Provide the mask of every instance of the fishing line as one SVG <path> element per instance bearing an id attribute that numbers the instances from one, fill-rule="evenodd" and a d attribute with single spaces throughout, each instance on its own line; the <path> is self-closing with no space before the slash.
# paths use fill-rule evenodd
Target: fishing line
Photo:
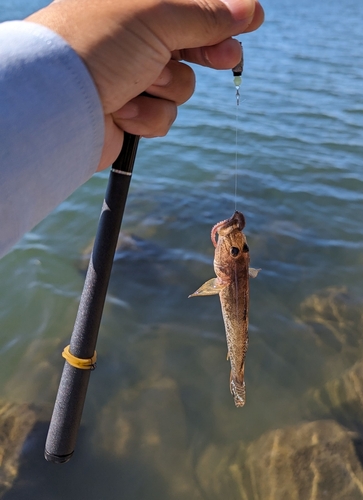
<path id="1" fill-rule="evenodd" d="M 235 212 L 237 209 L 237 203 L 238 181 L 238 129 L 239 107 L 239 94 L 238 96 L 236 92 L 236 107 L 235 128 L 235 179 Z"/>
<path id="2" fill-rule="evenodd" d="M 236 90 L 236 110 L 235 127 L 236 131 L 235 138 L 235 212 L 237 209 L 237 204 L 238 182 L 238 133 L 239 117 L 240 95 L 240 87 L 242 82 L 243 62 L 244 64 L 243 51 L 243 47 L 240 41 L 241 49 L 241 59 L 239 64 L 232 69 L 233 75 L 233 80 Z"/>

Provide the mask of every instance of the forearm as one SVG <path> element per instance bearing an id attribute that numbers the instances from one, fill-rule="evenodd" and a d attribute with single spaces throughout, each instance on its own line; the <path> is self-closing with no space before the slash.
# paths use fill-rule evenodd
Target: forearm
<path id="1" fill-rule="evenodd" d="M 104 115 L 95 85 L 82 61 L 70 47 L 57 35 L 44 27 L 25 22 L 12 22 L 0 24 L 0 213 L 1 221 L 0 244 L 0 256 L 7 252 L 19 238 L 33 227 L 95 172 L 101 155 L 104 139 Z"/>

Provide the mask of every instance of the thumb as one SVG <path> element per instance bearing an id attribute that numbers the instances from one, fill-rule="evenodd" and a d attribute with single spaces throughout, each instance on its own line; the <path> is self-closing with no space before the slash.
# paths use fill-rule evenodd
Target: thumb
<path id="1" fill-rule="evenodd" d="M 255 0 L 174 0 L 165 2 L 156 2 L 147 14 L 150 28 L 169 51 L 212 45 L 216 44 L 232 36 L 242 33 L 248 29 L 254 18 L 257 4 Z"/>

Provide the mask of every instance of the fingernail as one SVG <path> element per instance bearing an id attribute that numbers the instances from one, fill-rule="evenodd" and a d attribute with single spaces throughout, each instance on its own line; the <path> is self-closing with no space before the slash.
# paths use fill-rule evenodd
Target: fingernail
<path id="1" fill-rule="evenodd" d="M 114 113 L 115 118 L 122 119 L 131 119 L 135 118 L 138 114 L 139 110 L 138 111 L 138 107 L 135 103 L 131 102 L 129 102 L 126 104 L 120 109 Z"/>
<path id="2" fill-rule="evenodd" d="M 202 51 L 202 56 L 203 56 L 207 63 L 207 64 L 212 65 L 212 63 L 209 57 L 208 51 L 208 47 L 204 47 L 203 49 L 202 47 L 201 53 Z"/>
<path id="3" fill-rule="evenodd" d="M 223 3 L 225 3 L 236 21 L 245 21 L 246 25 L 250 24 L 253 18 L 255 7 L 255 0 L 222 0 Z"/>
<path id="4" fill-rule="evenodd" d="M 169 68 L 165 67 L 164 68 L 156 80 L 153 84 L 153 85 L 160 86 L 167 86 L 171 81 L 172 77 L 172 73 Z"/>

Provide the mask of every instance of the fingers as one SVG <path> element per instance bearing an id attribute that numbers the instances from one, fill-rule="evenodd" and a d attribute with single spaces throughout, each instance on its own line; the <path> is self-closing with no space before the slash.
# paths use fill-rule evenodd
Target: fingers
<path id="1" fill-rule="evenodd" d="M 121 150 L 123 142 L 124 136 L 124 132 L 115 124 L 111 115 L 107 115 L 105 118 L 105 138 L 102 152 L 100 162 L 97 169 L 99 171 L 109 167 L 117 158 Z"/>
<path id="2" fill-rule="evenodd" d="M 210 67 L 216 69 L 230 69 L 237 65 L 241 58 L 241 50 L 240 43 L 235 39 L 229 38 L 218 44 L 210 46 L 197 48 L 179 50 L 173 52 L 173 57 L 179 59 L 204 66 Z"/>
<path id="3" fill-rule="evenodd" d="M 143 96 L 139 96 L 130 102 L 114 114 L 105 116 L 105 139 L 99 165 L 97 170 L 100 171 L 108 167 L 115 161 L 121 150 L 124 137 L 124 132 L 145 137 L 150 137 L 163 136 L 167 133 L 175 119 L 177 114 L 177 109 L 176 104 L 170 101 Z"/>
<path id="4" fill-rule="evenodd" d="M 264 21 L 264 12 L 263 8 L 260 3 L 256 0 L 254 14 L 250 24 L 248 26 L 244 31 L 244 33 L 246 33 L 251 32 L 256 30 L 261 26 Z"/>
<path id="5" fill-rule="evenodd" d="M 177 108 L 175 103 L 171 101 L 163 99 L 157 99 L 145 96 L 139 96 L 129 102 L 119 110 L 113 114 L 113 118 L 116 125 L 123 130 L 129 133 L 146 137 L 158 137 L 166 135 L 175 119 L 177 114 Z"/>
<path id="6" fill-rule="evenodd" d="M 175 119 L 177 114 L 177 107 L 174 102 L 163 99 L 155 98 L 144 96 L 139 96 L 128 103 L 122 108 L 112 115 L 105 116 L 105 140 L 100 162 L 97 170 L 100 171 L 110 166 L 116 159 L 120 152 L 123 142 L 124 132 L 145 137 L 150 137 L 163 136 L 167 133 Z"/>
<path id="7" fill-rule="evenodd" d="M 164 136 L 170 128 L 176 117 L 177 111 L 176 104 L 171 101 L 155 98 L 143 96 L 139 96 L 128 103 L 122 108 L 112 115 L 105 115 L 105 139 L 99 165 L 97 170 L 100 171 L 108 167 L 115 161 L 121 150 L 124 137 L 124 132 L 145 137 L 149 137 Z"/>
<path id="8" fill-rule="evenodd" d="M 130 133 L 147 137 L 164 136 L 170 128 L 176 117 L 176 107 L 186 101 L 192 96 L 195 85 L 195 78 L 194 73 L 190 67 L 177 61 L 171 60 L 165 67 L 152 85 L 147 88 L 147 93 L 152 97 L 141 95 L 131 100 L 113 114 L 113 118 L 116 125 L 123 130 Z"/>
<path id="9" fill-rule="evenodd" d="M 187 65 L 172 59 L 164 68 L 159 76 L 151 86 L 146 89 L 147 93 L 153 96 L 169 100 L 174 102 L 178 105 L 182 104 L 188 100 L 193 94 L 195 87 L 195 75 L 192 69 Z"/>

